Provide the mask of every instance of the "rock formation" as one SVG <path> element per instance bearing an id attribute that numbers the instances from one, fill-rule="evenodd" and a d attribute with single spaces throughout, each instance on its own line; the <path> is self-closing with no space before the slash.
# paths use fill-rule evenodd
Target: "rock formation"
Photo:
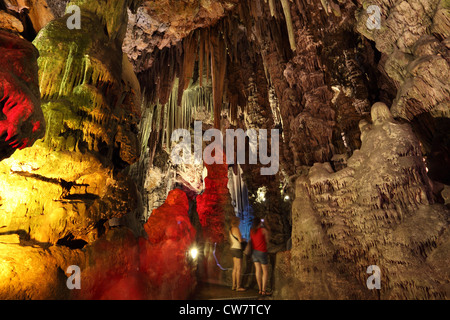
<path id="1" fill-rule="evenodd" d="M 196 281 L 191 259 L 188 254 L 195 238 L 195 230 L 191 224 L 188 214 L 189 205 L 186 193 L 176 188 L 169 193 L 164 204 L 154 211 L 144 226 L 146 233 L 145 237 L 136 238 L 129 229 L 122 228 L 114 229 L 103 238 L 86 248 L 87 261 L 83 273 L 84 288 L 74 292 L 72 297 L 78 299 L 112 300 L 135 299 L 185 299 L 189 297 L 195 287 Z"/>
<path id="2" fill-rule="evenodd" d="M 444 267 L 449 246 L 449 225 L 448 212 L 443 205 L 435 203 L 419 144 L 409 125 L 396 122 L 385 104 L 376 102 L 371 109 L 372 124 L 362 120 L 360 125 L 362 145 L 347 161 L 347 167 L 335 173 L 329 163 L 316 163 L 310 170 L 308 175 L 296 180 L 296 198 L 293 204 L 292 249 L 287 257 L 285 253 L 278 257 L 290 273 L 280 270 L 279 281 L 283 284 L 279 291 L 279 298 L 327 299 L 352 298 L 377 298 L 376 294 L 367 289 L 366 281 L 369 276 L 366 271 L 369 266 L 376 265 L 381 269 L 381 289 L 378 296 L 383 299 L 447 299 L 450 289 L 446 280 L 448 273 Z M 290 284 L 295 280 L 296 286 Z"/>
<path id="3" fill-rule="evenodd" d="M 31 147 L 17 152 L 1 164 L 1 218 L 2 234 L 18 234 L 39 245 L 63 245 L 73 248 L 79 248 L 101 236 L 109 219 L 132 213 L 137 204 L 135 187 L 127 177 L 120 172 L 124 165 L 134 162 L 139 156 L 134 128 L 138 113 L 135 104 L 139 99 L 139 86 L 133 73 L 126 70 L 131 66 L 125 62 L 121 47 L 126 28 L 126 3 L 112 7 L 106 22 L 95 6 L 76 2 L 81 7 L 83 28 L 79 30 L 68 30 L 66 23 L 67 17 L 56 19 L 43 28 L 33 43 L 39 51 L 39 82 L 32 77 L 37 68 L 33 61 L 20 60 L 20 54 L 15 55 L 17 67 L 24 66 L 31 69 L 25 76 L 27 86 L 35 85 L 30 90 L 23 84 L 16 84 L 29 93 L 18 96 L 30 107 L 25 115 L 11 122 L 17 126 L 24 122 L 24 129 L 14 131 L 12 125 L 6 139 L 14 141 L 13 147 L 24 147 L 38 139 L 46 122 L 45 138 L 37 142 Z M 13 99 L 19 92 L 15 90 L 8 93 L 5 107 L 20 111 L 18 107 L 14 108 Z M 33 108 L 39 110 L 38 82 L 40 90 L 44 117 L 32 116 Z M 31 43 L 26 43 L 24 53 L 37 57 Z M 70 256 L 66 256 L 66 264 L 71 265 Z M 20 298 L 19 291 L 16 296 L 12 293 L 11 298 Z M 99 28 L 106 33 L 98 33 Z M 39 298 L 30 294 L 29 298 Z"/>
<path id="4" fill-rule="evenodd" d="M 368 15 L 362 10 L 357 16 L 357 27 L 359 32 L 368 38 L 374 41 L 382 56 L 379 67 L 391 78 L 398 91 L 392 105 L 392 112 L 395 117 L 400 117 L 412 122 L 416 133 L 419 137 L 425 149 L 429 166 L 429 174 L 432 179 L 448 184 L 449 180 L 448 174 L 441 173 L 448 164 L 448 154 L 449 146 L 448 134 L 438 130 L 429 129 L 430 127 L 437 128 L 448 125 L 450 96 L 448 85 L 448 79 L 450 75 L 449 62 L 449 46 L 448 41 L 450 26 L 448 14 L 450 7 L 447 1 L 402 1 L 394 4 L 387 1 L 374 1 L 370 4 L 378 5 L 381 9 L 381 20 L 382 28 L 369 30 L 365 24 Z"/>
<path id="5" fill-rule="evenodd" d="M 133 187 L 119 171 L 127 164 L 133 163 L 138 157 L 137 140 L 133 132 L 137 115 L 135 103 L 139 100 L 139 88 L 127 72 L 127 63 L 122 64 L 123 58 L 120 45 L 124 35 L 127 15 L 121 12 L 126 8 L 124 2 L 122 7 L 117 7 L 117 16 L 123 19 L 106 22 L 105 27 L 109 29 L 109 34 L 93 32 L 104 25 L 94 8 L 83 6 L 81 23 L 84 27 L 80 30 L 68 30 L 65 17 L 53 21 L 44 28 L 34 42 L 40 53 L 38 61 L 42 107 L 47 125 L 44 139 L 32 147 L 17 153 L 3 163 L 2 202 L 9 204 L 2 206 L 2 224 L 9 230 L 27 229 L 30 237 L 41 242 L 55 243 L 70 238 L 83 240 L 88 242 L 96 238 L 98 230 L 109 218 L 122 216 L 131 211 L 136 202 L 136 195 L 133 201 Z M 34 131 L 40 128 L 38 120 Z M 90 36 L 94 34 L 98 35 L 95 39 Z M 57 46 L 58 42 L 66 45 Z"/>
<path id="6" fill-rule="evenodd" d="M 178 1 L 113 0 L 0 0 L 0 161 L 0 299 L 185 299 L 195 294 L 197 280 L 227 284 L 232 263 L 227 242 L 228 219 L 234 213 L 242 218 L 242 231 L 247 234 L 253 216 L 264 218 L 271 231 L 268 247 L 273 275 L 270 285 L 276 299 L 449 299 L 449 210 L 450 197 L 449 64 L 450 9 L 448 0 L 358 1 L 326 0 L 182 0 Z M 178 144 L 173 135 L 179 129 L 194 138 L 185 145 L 193 151 L 210 146 L 203 135 L 214 127 L 226 137 L 226 130 L 279 130 L 279 170 L 275 175 L 261 176 L 262 163 L 222 163 L 179 163 L 171 157 Z M 69 265 L 77 265 L 82 271 L 83 290 L 70 291 L 66 285 Z M 381 289 L 369 289 L 366 282 L 374 265 L 380 269 Z M 218 150 L 234 153 L 234 160 L 254 147 L 248 139 L 236 150 Z M 196 261 L 186 254 L 193 245 L 201 252 Z"/>
<path id="7" fill-rule="evenodd" d="M 0 11 L 2 18 L 0 25 L 0 107 L 3 113 L 0 122 L 0 159 L 8 158 L 15 150 L 31 146 L 35 141 L 43 136 L 45 128 L 45 123 L 43 114 L 41 109 L 39 88 L 38 81 L 37 60 L 39 53 L 33 45 L 19 36 L 17 33 L 23 30 L 20 21 L 16 21 L 15 18 L 4 11 Z"/>

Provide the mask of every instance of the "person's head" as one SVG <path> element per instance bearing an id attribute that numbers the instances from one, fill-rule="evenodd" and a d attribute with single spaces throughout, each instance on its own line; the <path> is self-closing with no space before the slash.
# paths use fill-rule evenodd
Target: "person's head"
<path id="1" fill-rule="evenodd" d="M 251 230 L 255 231 L 260 227 L 261 223 L 261 219 L 258 217 L 254 217 L 252 221 L 252 225 Z"/>
<path id="2" fill-rule="evenodd" d="M 231 223 L 231 227 L 239 227 L 240 223 L 240 219 L 238 217 L 234 216 L 231 218 L 230 225 Z"/>

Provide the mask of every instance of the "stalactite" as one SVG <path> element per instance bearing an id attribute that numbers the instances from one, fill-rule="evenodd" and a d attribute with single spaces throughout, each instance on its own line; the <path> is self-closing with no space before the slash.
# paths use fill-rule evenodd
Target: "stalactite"
<path id="1" fill-rule="evenodd" d="M 204 59 L 206 63 L 206 79 L 210 79 L 211 71 L 211 63 L 210 56 L 211 54 L 209 42 L 210 34 L 211 32 L 209 28 L 203 30 L 203 36 L 202 38 L 204 42 L 204 46 L 205 52 Z"/>
<path id="2" fill-rule="evenodd" d="M 213 107 L 214 109 L 214 128 L 220 128 L 220 121 L 222 105 L 223 101 L 224 85 L 226 70 L 227 61 L 226 56 L 226 50 L 225 43 L 218 30 L 210 34 L 209 43 L 210 50 L 211 54 L 211 70 L 214 101 Z"/>
<path id="3" fill-rule="evenodd" d="M 199 86 L 202 87 L 203 85 L 203 76 L 205 57 L 205 45 L 204 34 L 204 30 L 201 30 L 200 32 L 199 43 L 199 66 L 198 64 L 199 72 Z"/>
<path id="4" fill-rule="evenodd" d="M 89 57 L 81 55 L 79 52 L 78 46 L 71 45 L 67 54 L 67 57 L 64 64 L 58 65 L 60 73 L 55 72 L 55 63 L 48 60 L 40 60 L 41 76 L 40 87 L 42 99 L 48 97 L 54 99 L 61 97 L 70 95 L 77 86 L 84 85 L 92 85 L 100 88 L 100 83 L 109 83 L 112 85 L 117 85 L 113 75 L 109 70 L 103 70 L 102 65 L 96 64 L 92 64 Z"/>
<path id="5" fill-rule="evenodd" d="M 181 68 L 180 82 L 178 96 L 178 105 L 181 105 L 182 92 L 187 89 L 192 78 L 194 71 L 195 64 L 196 60 L 198 45 L 198 33 L 193 31 L 188 37 L 183 40 L 183 60 Z"/>
<path id="6" fill-rule="evenodd" d="M 269 0 L 269 4 L 270 12 L 272 17 L 276 17 L 276 13 L 275 0 Z"/>
<path id="7" fill-rule="evenodd" d="M 289 40 L 292 51 L 296 52 L 296 43 L 294 29 L 291 16 L 289 0 L 281 0 L 286 21 L 287 28 L 288 32 Z"/>
<path id="8" fill-rule="evenodd" d="M 242 169 L 240 165 L 235 165 L 234 169 L 238 172 L 236 174 L 233 169 L 234 168 L 229 168 L 228 173 L 228 188 L 230 191 L 231 198 L 234 203 L 233 203 L 235 214 L 240 218 L 241 222 L 240 227 L 242 235 L 245 239 L 248 239 L 251 223 L 253 217 L 252 210 L 249 203 L 248 194 L 248 189 L 243 178 L 243 173 Z"/>
<path id="9" fill-rule="evenodd" d="M 281 117 L 279 108 L 280 108 L 279 104 L 278 99 L 276 96 L 275 91 L 273 87 L 269 87 L 269 101 L 271 108 L 274 120 L 274 122 L 276 125 L 280 124 L 282 120 Z"/>

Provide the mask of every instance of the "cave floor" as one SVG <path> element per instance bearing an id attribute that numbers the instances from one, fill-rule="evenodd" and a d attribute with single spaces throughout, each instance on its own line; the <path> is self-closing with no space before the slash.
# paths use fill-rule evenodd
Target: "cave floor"
<path id="1" fill-rule="evenodd" d="M 197 291 L 192 298 L 192 300 L 254 300 L 267 299 L 271 297 L 261 297 L 256 289 L 249 288 L 245 291 L 241 292 L 232 291 L 230 287 L 216 284 L 206 283 L 200 283 L 198 287 Z"/>

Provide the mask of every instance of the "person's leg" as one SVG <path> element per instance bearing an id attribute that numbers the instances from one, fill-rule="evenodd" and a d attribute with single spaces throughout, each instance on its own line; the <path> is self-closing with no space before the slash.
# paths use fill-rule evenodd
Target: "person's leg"
<path id="1" fill-rule="evenodd" d="M 235 257 L 233 257 L 233 263 L 232 280 L 232 290 L 236 289 L 237 288 L 236 277 L 236 262 L 237 258 Z"/>
<path id="2" fill-rule="evenodd" d="M 268 277 L 268 264 L 263 264 L 261 265 L 262 269 L 262 291 L 265 295 L 266 289 L 266 288 Z"/>
<path id="3" fill-rule="evenodd" d="M 238 259 L 239 262 L 238 263 L 237 276 L 236 274 L 237 280 L 237 291 L 246 291 L 246 289 L 245 288 L 241 286 L 242 280 L 241 276 L 242 272 L 242 259 Z"/>
<path id="4" fill-rule="evenodd" d="M 241 275 L 242 259 L 236 258 L 235 264 L 236 268 L 236 290 L 241 289 Z"/>
<path id="5" fill-rule="evenodd" d="M 261 264 L 259 262 L 255 262 L 255 273 L 258 286 L 260 294 L 262 291 L 262 273 Z"/>

